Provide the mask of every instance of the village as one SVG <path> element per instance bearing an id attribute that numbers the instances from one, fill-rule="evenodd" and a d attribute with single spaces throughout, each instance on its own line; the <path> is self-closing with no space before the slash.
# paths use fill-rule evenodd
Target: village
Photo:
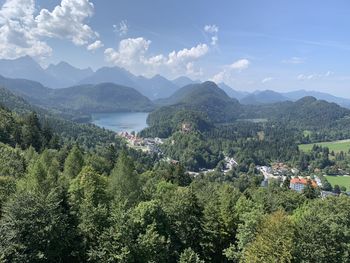
<path id="1" fill-rule="evenodd" d="M 314 188 L 322 189 L 323 185 L 321 180 L 317 175 L 307 176 L 300 176 L 299 170 L 291 167 L 284 163 L 274 163 L 270 166 L 256 166 L 256 169 L 264 178 L 261 183 L 261 187 L 267 187 L 273 181 L 282 185 L 284 181 L 288 178 L 290 179 L 289 188 L 300 193 L 303 192 L 304 188 L 309 184 Z M 136 133 L 120 132 L 118 135 L 126 140 L 127 146 L 151 154 L 156 154 L 163 158 L 162 160 L 175 165 L 179 163 L 178 161 L 165 156 L 160 147 L 164 142 L 164 139 L 158 138 L 145 138 L 139 137 Z M 235 159 L 226 155 L 224 159 L 224 164 L 221 170 L 225 175 L 238 165 Z M 196 177 L 201 174 L 205 174 L 216 171 L 213 169 L 202 168 L 197 171 L 185 171 L 191 176 Z M 320 193 L 322 198 L 331 195 L 337 195 L 330 191 L 321 190 Z M 191 129 L 187 127 L 182 127 L 183 132 L 186 129 Z"/>

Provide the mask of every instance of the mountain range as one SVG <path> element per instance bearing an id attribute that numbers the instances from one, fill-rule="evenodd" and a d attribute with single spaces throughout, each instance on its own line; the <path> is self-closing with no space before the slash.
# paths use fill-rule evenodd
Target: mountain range
<path id="1" fill-rule="evenodd" d="M 109 82 L 123 86 L 132 87 L 151 100 L 156 100 L 168 98 L 181 88 L 190 84 L 196 84 L 201 82 L 198 80 L 193 80 L 184 76 L 171 80 L 160 75 L 156 75 L 150 78 L 135 75 L 123 68 L 117 67 L 103 67 L 95 71 L 90 68 L 82 69 L 77 68 L 65 62 L 50 65 L 45 69 L 38 64 L 35 60 L 28 56 L 25 56 L 14 60 L 0 59 L 0 75 L 9 78 L 17 79 L 18 85 L 29 84 L 24 80 L 32 80 L 31 85 L 35 82 L 40 82 L 43 90 L 46 87 L 54 89 L 90 84 L 97 84 Z M 282 93 L 270 90 L 260 90 L 250 93 L 249 92 L 236 90 L 224 83 L 218 83 L 219 87 L 226 92 L 229 97 L 237 99 L 243 104 L 251 104 L 255 105 L 272 103 L 284 101 L 295 101 L 306 96 L 312 96 L 316 98 L 336 103 L 342 106 L 350 108 L 350 99 L 334 96 L 330 94 L 314 91 L 299 90 Z M 28 86 L 28 91 L 31 95 L 31 100 L 34 100 L 33 92 Z M 4 84 L 4 80 L 0 78 L 0 84 Z"/>

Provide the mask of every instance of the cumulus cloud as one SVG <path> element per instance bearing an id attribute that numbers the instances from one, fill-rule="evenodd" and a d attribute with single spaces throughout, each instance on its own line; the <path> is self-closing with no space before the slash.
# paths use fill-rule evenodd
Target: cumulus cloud
<path id="1" fill-rule="evenodd" d="M 166 72 L 170 73 L 181 72 L 185 73 L 190 72 L 193 74 L 200 72 L 194 70 L 193 62 L 206 54 L 210 50 L 207 44 L 199 44 L 196 46 L 191 48 L 187 48 L 177 51 L 174 50 L 167 55 L 159 54 L 151 56 L 147 54 L 151 41 L 139 36 L 138 38 L 130 38 L 121 40 L 117 48 L 107 48 L 105 51 L 105 60 L 116 65 L 124 67 L 133 72 L 141 74 L 149 71 Z"/>
<path id="2" fill-rule="evenodd" d="M 208 34 L 211 40 L 210 44 L 213 46 L 216 46 L 218 43 L 218 37 L 219 27 L 215 25 L 205 25 L 204 27 L 204 31 Z"/>
<path id="3" fill-rule="evenodd" d="M 232 79 L 235 72 L 240 72 L 248 68 L 250 64 L 250 61 L 247 59 L 242 59 L 238 60 L 229 65 L 224 66 L 223 70 L 214 75 L 211 79 L 213 81 L 217 83 L 224 82 L 228 82 Z"/>
<path id="4" fill-rule="evenodd" d="M 76 45 L 86 45 L 90 40 L 95 38 L 98 34 L 91 29 L 91 27 L 84 23 L 85 20 L 93 15 L 94 5 L 88 0 L 62 0 L 60 5 L 56 6 L 52 12 L 46 9 L 42 9 L 39 14 L 35 19 L 37 26 L 38 34 L 45 36 L 72 40 L 71 41 Z"/>
<path id="5" fill-rule="evenodd" d="M 209 49 L 208 45 L 204 44 L 198 44 L 198 45 L 189 49 L 185 48 L 177 52 L 176 51 L 172 51 L 168 56 L 167 61 L 166 59 L 166 64 L 171 65 L 177 65 L 182 63 L 183 62 L 187 62 L 188 60 L 197 59 L 203 56 L 208 53 Z"/>
<path id="6" fill-rule="evenodd" d="M 129 29 L 129 27 L 127 21 L 128 20 L 123 20 L 118 24 L 120 25 L 113 25 L 114 31 L 118 33 L 119 33 L 120 36 L 125 36 L 127 33 Z"/>
<path id="7" fill-rule="evenodd" d="M 87 50 L 92 51 L 94 51 L 98 49 L 103 47 L 105 45 L 99 40 L 97 40 L 91 44 L 87 46 Z"/>
<path id="8" fill-rule="evenodd" d="M 261 80 L 263 81 L 260 81 L 264 84 L 273 80 L 274 78 L 271 77 L 267 77 Z"/>
<path id="9" fill-rule="evenodd" d="M 291 58 L 283 60 L 282 62 L 286 64 L 301 64 L 305 62 L 305 59 L 300 57 L 291 57 Z"/>
<path id="10" fill-rule="evenodd" d="M 26 55 L 43 57 L 51 55 L 52 49 L 44 42 L 39 39 L 33 30 L 36 25 L 33 16 L 35 9 L 34 0 L 7 0 L 0 9 L 0 57 L 11 59 Z"/>
<path id="11" fill-rule="evenodd" d="M 108 62 L 125 67 L 129 67 L 133 65 L 143 64 L 145 60 L 144 56 L 150 45 L 152 42 L 142 37 L 132 38 L 124 39 L 120 42 L 118 47 L 116 50 L 112 48 L 107 48 L 104 53 L 105 53 L 105 57 Z"/>
<path id="12" fill-rule="evenodd" d="M 52 53 L 52 49 L 44 40 L 44 38 L 54 38 L 67 39 L 78 45 L 85 45 L 98 37 L 98 34 L 91 29 L 84 21 L 93 15 L 93 4 L 87 0 L 62 0 L 60 5 L 56 6 L 51 13 L 46 9 L 41 9 L 35 18 L 35 4 L 34 0 L 6 0 L 0 9 L 0 57 L 11 59 L 26 55 L 40 58 L 48 56 Z"/>

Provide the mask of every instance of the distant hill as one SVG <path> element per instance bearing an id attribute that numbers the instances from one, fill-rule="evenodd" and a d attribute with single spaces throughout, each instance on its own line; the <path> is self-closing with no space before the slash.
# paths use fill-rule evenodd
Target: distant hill
<path id="1" fill-rule="evenodd" d="M 242 104 L 248 104 L 253 105 L 273 103 L 287 101 L 295 101 L 308 96 L 314 97 L 319 100 L 325 100 L 329 102 L 333 102 L 338 104 L 343 107 L 350 108 L 350 99 L 343 98 L 339 97 L 326 93 L 314 91 L 300 90 L 282 93 L 270 90 L 264 90 L 262 91 L 257 91 L 249 94 L 239 99 Z"/>
<path id="2" fill-rule="evenodd" d="M 104 82 L 109 82 L 117 84 L 134 88 L 142 94 L 152 100 L 161 98 L 165 98 L 169 96 L 175 92 L 178 88 L 177 86 L 167 79 L 159 75 L 157 75 L 151 78 L 147 78 L 142 76 L 136 76 L 131 73 L 123 68 L 115 67 L 103 67 L 98 70 L 92 75 L 78 82 L 81 84 L 96 84 Z"/>
<path id="3" fill-rule="evenodd" d="M 24 56 L 17 59 L 10 60 L 4 59 L 0 59 L 0 75 L 9 78 L 21 79 L 25 79 L 34 81 L 39 82 L 43 85 L 50 88 L 62 88 L 73 85 L 79 81 L 80 79 L 85 78 L 94 72 L 90 69 L 80 69 L 76 68 L 65 62 L 61 62 L 56 65 L 49 65 L 48 69 L 43 69 L 34 59 L 28 56 Z"/>
<path id="4" fill-rule="evenodd" d="M 59 83 L 60 81 L 56 79 L 45 71 L 38 63 L 28 56 L 24 56 L 14 60 L 0 59 L 0 75 L 8 78 L 25 79 L 37 81 L 48 87 L 55 87 L 60 85 Z"/>
<path id="5" fill-rule="evenodd" d="M 156 75 L 150 79 L 140 76 L 135 79 L 136 85 L 135 89 L 139 90 L 138 91 L 152 100 L 160 98 L 165 98 L 173 94 L 179 87 L 172 82 L 160 75 Z"/>
<path id="6" fill-rule="evenodd" d="M 15 79 L 5 78 L 0 76 L 0 86 L 4 87 L 34 105 L 48 109 L 53 109 L 58 113 L 73 115 L 84 113 L 123 111 L 148 111 L 153 109 L 153 103 L 147 98 L 134 89 L 127 87 L 111 83 L 105 83 L 94 85 L 83 85 L 60 89 L 49 89 L 37 82 L 21 79 Z"/>
<path id="7" fill-rule="evenodd" d="M 162 134 L 166 134 L 170 131 L 164 131 L 163 127 L 170 126 L 170 130 L 174 130 L 182 121 L 191 122 L 194 126 L 208 127 L 208 123 L 225 123 L 234 121 L 240 116 L 241 106 L 237 100 L 231 98 L 213 82 L 208 81 L 200 84 L 194 84 L 188 85 L 180 89 L 167 99 L 168 106 L 164 106 L 151 113 L 148 120 L 151 126 L 156 126 Z"/>
<path id="8" fill-rule="evenodd" d="M 125 86 L 132 87 L 136 86 L 135 80 L 135 76 L 128 71 L 122 68 L 118 67 L 114 66 L 116 67 L 103 67 L 99 69 L 91 75 L 87 77 L 82 79 L 77 83 L 78 85 L 85 84 L 96 84 L 108 82 L 117 84 Z"/>
<path id="9" fill-rule="evenodd" d="M 251 105 L 266 104 L 279 102 L 288 100 L 290 99 L 277 92 L 270 90 L 266 90 L 262 91 L 257 91 L 244 97 L 239 100 L 243 104 Z"/>
<path id="10" fill-rule="evenodd" d="M 245 118 L 265 118 L 270 120 L 289 123 L 290 125 L 304 129 L 316 129 L 326 127 L 331 127 L 350 117 L 350 110 L 342 107 L 335 103 L 331 103 L 323 100 L 317 100 L 316 98 L 308 96 L 300 99 L 294 102 L 290 101 L 287 101 L 270 104 L 250 105 L 245 105 L 243 113 L 244 111 Z"/>
<path id="11" fill-rule="evenodd" d="M 40 103 L 43 99 L 48 97 L 51 91 L 51 89 L 44 87 L 41 83 L 34 81 L 23 79 L 18 79 L 6 78 L 2 76 L 0 76 L 0 86 L 4 87 L 14 93 L 22 97 L 28 101 L 34 104 L 42 104 Z"/>
<path id="12" fill-rule="evenodd" d="M 72 110 L 83 113 L 109 112 L 128 111 L 150 111 L 153 107 L 152 102 L 146 97 L 142 95 L 137 91 L 135 89 L 111 83 L 101 83 L 103 84 L 91 85 L 83 85 L 62 89 L 53 90 L 48 100 L 47 101 L 48 105 L 54 105 L 59 108 Z"/>
<path id="13" fill-rule="evenodd" d="M 172 79 L 172 83 L 174 83 L 177 87 L 181 88 L 188 85 L 193 84 L 197 84 L 201 82 L 198 80 L 193 80 L 185 76 L 182 76 L 177 78 L 173 80 Z"/>
<path id="14" fill-rule="evenodd" d="M 229 86 L 223 82 L 218 84 L 218 86 L 227 93 L 227 95 L 231 97 L 239 100 L 248 95 L 249 93 L 250 92 L 238 91 L 233 89 Z"/>
<path id="15" fill-rule="evenodd" d="M 297 90 L 298 91 L 294 91 L 283 93 L 282 94 L 282 95 L 294 101 L 302 98 L 306 96 L 311 96 L 316 98 L 320 100 L 325 100 L 329 102 L 333 102 L 338 104 L 341 106 L 345 107 L 350 108 L 350 99 L 343 98 L 331 95 L 331 94 L 320 92 L 315 91 Z"/>
<path id="16" fill-rule="evenodd" d="M 91 68 L 81 69 L 75 67 L 66 62 L 60 62 L 60 63 L 53 65 L 55 64 L 50 64 L 46 70 L 45 68 L 45 72 L 49 74 L 55 78 L 56 79 L 61 80 L 62 86 L 61 88 L 68 87 L 73 85 L 80 81 L 82 79 L 86 78 L 94 73 L 92 69 Z"/>

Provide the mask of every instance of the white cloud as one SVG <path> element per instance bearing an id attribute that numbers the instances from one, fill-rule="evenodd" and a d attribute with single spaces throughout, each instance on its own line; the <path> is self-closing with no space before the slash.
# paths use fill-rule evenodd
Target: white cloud
<path id="1" fill-rule="evenodd" d="M 204 27 L 204 31 L 209 35 L 211 40 L 210 44 L 213 46 L 216 46 L 218 43 L 218 37 L 219 27 L 215 25 L 205 25 Z"/>
<path id="2" fill-rule="evenodd" d="M 94 51 L 98 49 L 103 47 L 105 45 L 99 40 L 97 40 L 91 44 L 87 46 L 87 50 L 92 51 Z"/>
<path id="3" fill-rule="evenodd" d="M 334 74 L 332 71 L 327 71 L 326 73 L 316 74 L 318 73 L 306 74 L 299 74 L 297 77 L 297 79 L 302 81 L 309 80 L 315 80 L 325 78 L 327 78 Z"/>
<path id="4" fill-rule="evenodd" d="M 144 56 L 149 47 L 151 41 L 147 40 L 142 37 L 137 38 L 130 38 L 121 40 L 119 44 L 118 49 L 116 50 L 109 48 L 105 50 L 105 57 L 107 61 L 124 67 L 129 67 L 136 64 L 142 64 L 145 60 Z"/>
<path id="5" fill-rule="evenodd" d="M 232 69 L 240 71 L 245 69 L 249 67 L 250 63 L 250 61 L 246 59 L 241 59 L 231 64 L 229 67 Z"/>
<path id="6" fill-rule="evenodd" d="M 196 59 L 197 59 L 203 56 L 208 53 L 209 49 L 209 47 L 205 44 L 198 44 L 198 45 L 189 49 L 185 48 L 177 52 L 175 51 L 171 51 L 173 52 L 169 53 L 168 58 L 166 62 L 166 64 L 173 65 L 177 65 L 181 63 L 181 62 L 185 62 L 189 60 Z"/>
<path id="7" fill-rule="evenodd" d="M 275 79 L 271 77 L 267 77 L 261 80 L 263 81 L 261 81 L 263 84 L 271 81 Z"/>
<path id="8" fill-rule="evenodd" d="M 205 25 L 204 30 L 205 32 L 213 34 L 214 33 L 218 33 L 219 29 L 218 26 L 214 25 Z"/>
<path id="9" fill-rule="evenodd" d="M 282 62 L 288 64 L 301 64 L 305 62 L 305 59 L 300 57 L 291 57 L 291 58 L 283 60 Z"/>
<path id="10" fill-rule="evenodd" d="M 211 79 L 213 81 L 215 81 L 213 82 L 220 84 L 218 83 L 226 82 L 228 79 L 228 75 L 226 71 L 222 71 L 214 75 Z"/>
<path id="11" fill-rule="evenodd" d="M 118 33 L 119 33 L 120 36 L 125 36 L 127 33 L 129 29 L 129 27 L 127 21 L 128 20 L 123 20 L 118 24 L 120 25 L 113 25 L 114 31 Z"/>
<path id="12" fill-rule="evenodd" d="M 53 50 L 43 41 L 41 41 L 33 31 L 35 27 L 35 22 L 33 16 L 35 10 L 34 1 L 32 0 L 7 0 L 0 9 L 0 58 L 6 58 L 11 59 L 26 55 L 42 57 L 49 56 Z"/>
<path id="13" fill-rule="evenodd" d="M 87 44 L 91 40 L 97 37 L 99 35 L 91 29 L 91 27 L 84 23 L 85 20 L 93 15 L 94 9 L 94 5 L 88 0 L 62 0 L 60 5 L 56 6 L 52 12 L 46 9 L 42 9 L 39 14 L 35 19 L 37 26 L 38 34 L 48 37 L 67 39 L 71 40 L 74 44 L 79 46 Z"/>
<path id="14" fill-rule="evenodd" d="M 202 57 L 208 53 L 209 49 L 208 45 L 204 44 L 199 44 L 196 46 L 191 48 L 187 48 L 177 51 L 171 51 L 168 55 L 160 54 L 149 56 L 147 54 L 151 41 L 150 41 L 142 37 L 137 38 L 130 38 L 121 40 L 117 49 L 109 48 L 105 49 L 105 60 L 116 65 L 124 67 L 137 74 L 147 74 L 147 72 L 153 72 L 168 74 L 180 73 L 187 74 L 199 74 L 200 70 L 198 71 L 194 69 L 193 62 L 194 61 Z"/>
<path id="15" fill-rule="evenodd" d="M 250 61 L 247 59 L 241 59 L 239 60 L 238 60 L 229 65 L 224 66 L 223 70 L 214 75 L 211 79 L 213 81 L 217 83 L 224 82 L 230 82 L 232 79 L 235 71 L 238 72 L 240 72 L 248 68 L 250 64 Z"/>
<path id="16" fill-rule="evenodd" d="M 54 38 L 67 39 L 78 45 L 85 45 L 98 37 L 98 34 L 91 29 L 84 21 L 93 15 L 93 4 L 87 0 L 62 0 L 60 5 L 56 6 L 51 12 L 43 8 L 35 18 L 34 14 L 36 13 L 34 0 L 6 0 L 0 9 L 0 58 L 5 58 L 12 59 L 27 55 L 34 57 L 41 58 L 51 55 L 52 51 L 51 47 L 45 42 L 44 38 Z"/>

